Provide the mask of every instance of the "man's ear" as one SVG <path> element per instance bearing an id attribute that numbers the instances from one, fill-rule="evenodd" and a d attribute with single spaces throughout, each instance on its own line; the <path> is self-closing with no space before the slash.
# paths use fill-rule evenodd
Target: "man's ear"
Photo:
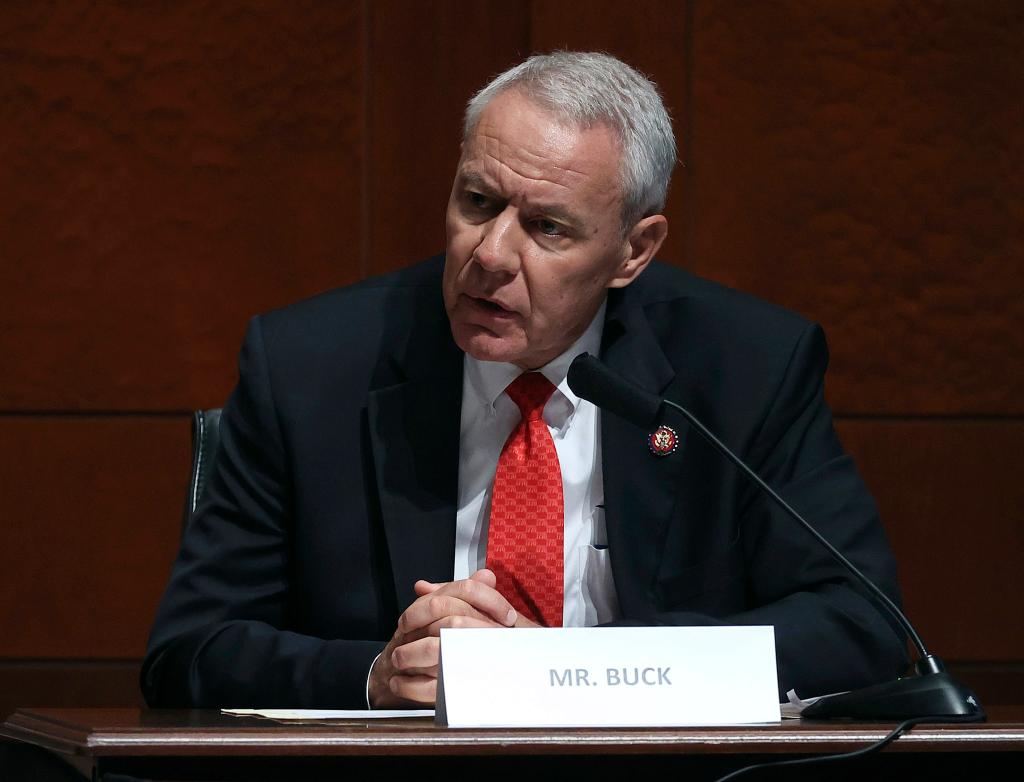
<path id="1" fill-rule="evenodd" d="M 627 238 L 627 256 L 620 265 L 608 284 L 608 288 L 622 288 L 633 282 L 647 266 L 661 246 L 668 234 L 668 221 L 664 215 L 658 214 L 641 219 L 631 228 Z"/>

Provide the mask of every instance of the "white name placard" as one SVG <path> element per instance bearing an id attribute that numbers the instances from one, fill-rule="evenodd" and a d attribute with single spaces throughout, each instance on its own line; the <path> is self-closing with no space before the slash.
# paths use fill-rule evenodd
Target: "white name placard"
<path id="1" fill-rule="evenodd" d="M 729 725 L 780 721 L 774 634 L 771 626 L 731 626 L 723 627 L 628 627 L 624 628 L 442 629 L 436 722 L 452 727 L 605 727 Z"/>

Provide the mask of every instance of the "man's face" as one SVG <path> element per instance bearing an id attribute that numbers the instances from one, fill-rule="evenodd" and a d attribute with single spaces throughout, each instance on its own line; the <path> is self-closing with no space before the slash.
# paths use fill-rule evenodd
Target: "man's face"
<path id="1" fill-rule="evenodd" d="M 586 329 L 603 300 L 607 288 L 625 285 L 636 275 L 623 269 L 632 254 L 629 237 L 623 235 L 621 221 L 620 151 L 614 135 L 606 126 L 580 130 L 568 127 L 514 90 L 499 95 L 488 104 L 463 149 L 447 209 L 447 254 L 443 286 L 444 299 L 454 338 L 461 349 L 480 360 L 511 362 L 528 369 L 538 368 L 565 351 Z"/>

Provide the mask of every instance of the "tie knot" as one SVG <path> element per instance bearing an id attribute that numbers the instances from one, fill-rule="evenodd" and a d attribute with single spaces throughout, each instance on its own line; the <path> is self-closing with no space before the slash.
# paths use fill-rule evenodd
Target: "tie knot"
<path id="1" fill-rule="evenodd" d="M 518 407 L 524 420 L 535 420 L 540 419 L 545 405 L 553 393 L 555 388 L 549 380 L 542 374 L 538 372 L 527 372 L 516 378 L 506 389 L 506 393 Z"/>

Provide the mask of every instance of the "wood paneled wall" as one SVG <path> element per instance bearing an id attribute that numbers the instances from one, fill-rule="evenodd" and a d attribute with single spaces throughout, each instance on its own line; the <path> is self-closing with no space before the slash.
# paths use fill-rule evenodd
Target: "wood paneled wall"
<path id="1" fill-rule="evenodd" d="M 794 308 L 824 323 L 834 353 L 828 389 L 844 439 L 876 494 L 901 564 L 907 606 L 934 650 L 959 664 L 989 699 L 1019 698 L 1024 659 L 1024 512 L 1024 146 L 1024 6 L 1012 0 L 692 2 L 491 2 L 183 0 L 177 3 L 89 4 L 39 0 L 0 7 L 0 714 L 17 705 L 136 703 L 134 679 L 151 618 L 175 552 L 188 460 L 188 410 L 221 404 L 232 386 L 236 351 L 250 315 L 423 257 L 443 247 L 443 210 L 458 149 L 461 107 L 473 89 L 529 52 L 562 47 L 613 51 L 655 77 L 675 118 L 682 156 L 668 207 L 672 233 L 662 258 Z"/>

